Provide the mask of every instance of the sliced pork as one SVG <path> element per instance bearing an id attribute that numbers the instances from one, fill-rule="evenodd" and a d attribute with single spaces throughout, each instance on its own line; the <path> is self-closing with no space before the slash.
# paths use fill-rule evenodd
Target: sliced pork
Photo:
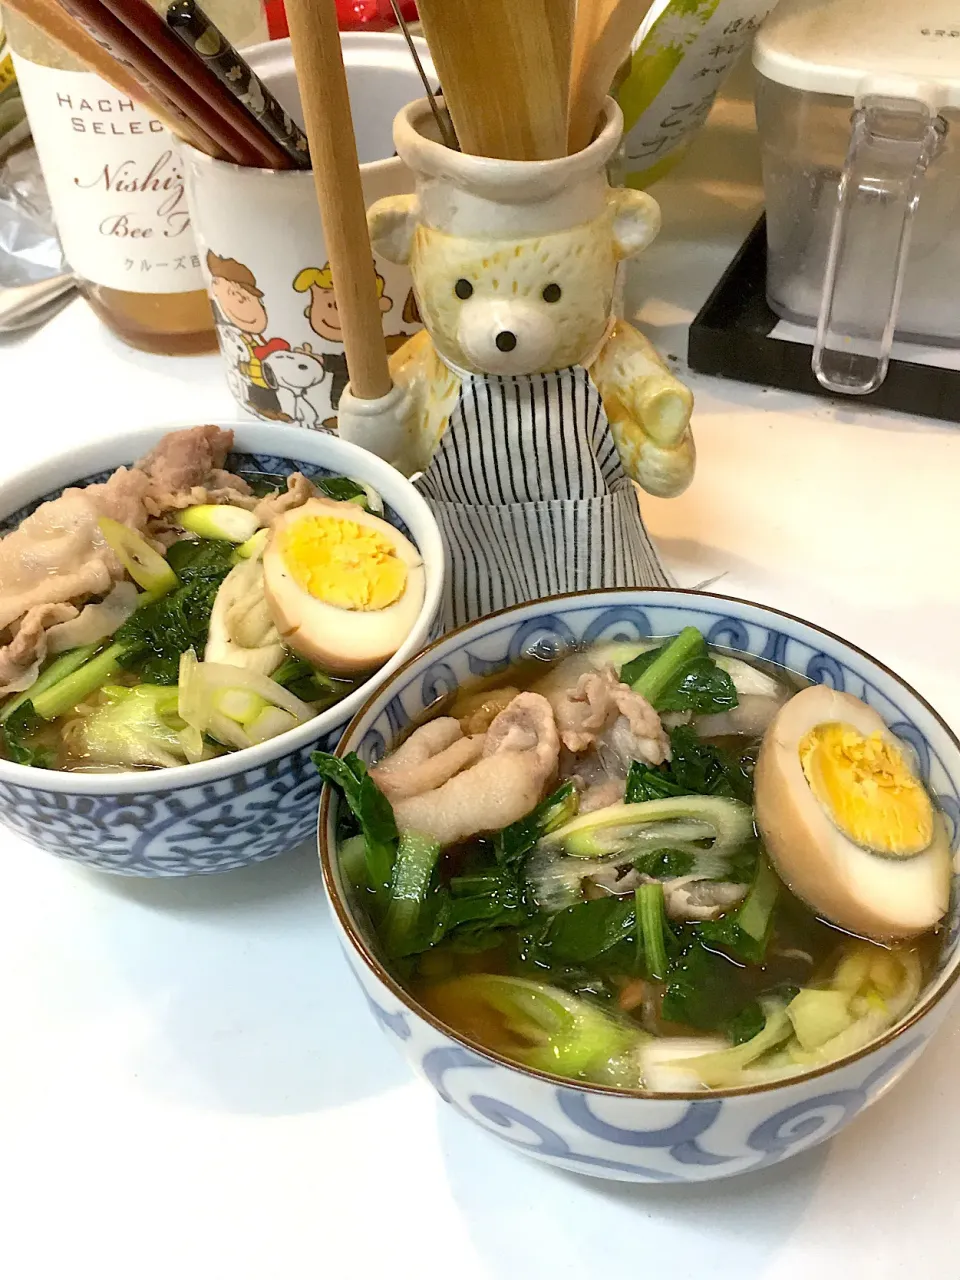
<path id="1" fill-rule="evenodd" d="M 78 610 L 72 605 L 65 603 L 36 605 L 13 625 L 14 634 L 9 642 L 0 649 L 0 694 L 4 695 L 21 691 L 29 687 L 38 676 L 40 666 L 46 655 L 46 629 L 56 624 L 62 624 L 77 616 Z"/>
<path id="2" fill-rule="evenodd" d="M 295 472 L 287 478 L 287 491 L 269 495 L 258 502 L 253 509 L 256 517 L 262 525 L 270 525 L 281 516 L 304 505 L 312 499 L 320 496 L 318 491 L 311 481 L 300 472 Z"/>
<path id="3" fill-rule="evenodd" d="M 437 789 L 480 758 L 484 747 L 483 736 L 465 737 L 457 720 L 441 717 L 420 727 L 411 736 L 385 763 L 371 771 L 373 778 L 379 788 L 393 803 Z"/>
<path id="4" fill-rule="evenodd" d="M 556 775 L 560 744 L 555 719 L 549 702 L 543 696 L 529 692 L 518 695 L 494 720 L 482 740 L 482 757 L 435 789 L 401 800 L 393 807 L 399 828 L 428 835 L 444 845 L 454 844 L 479 833 L 500 829 L 522 818 L 533 809 L 545 793 L 548 784 Z M 447 751 L 460 740 L 451 738 Z"/>
<path id="5" fill-rule="evenodd" d="M 152 451 L 137 463 L 137 469 L 146 475 L 150 483 L 148 505 L 151 516 L 160 516 L 166 511 L 181 510 L 194 505 L 228 502 L 251 509 L 257 505 L 257 499 L 243 479 L 225 470 L 224 465 L 233 443 L 233 431 L 208 425 L 166 434 Z"/>

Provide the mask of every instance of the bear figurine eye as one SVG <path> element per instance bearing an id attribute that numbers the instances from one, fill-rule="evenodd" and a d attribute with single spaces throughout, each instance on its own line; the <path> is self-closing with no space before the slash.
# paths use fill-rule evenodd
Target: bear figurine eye
<path id="1" fill-rule="evenodd" d="M 458 298 L 462 300 L 467 300 L 473 296 L 474 289 L 471 283 L 465 278 L 461 278 L 456 281 L 455 288 L 455 293 Z"/>
<path id="2" fill-rule="evenodd" d="M 562 296 L 562 291 L 560 286 L 555 283 L 550 283 L 542 290 L 542 297 L 544 301 L 551 304 L 559 301 Z"/>

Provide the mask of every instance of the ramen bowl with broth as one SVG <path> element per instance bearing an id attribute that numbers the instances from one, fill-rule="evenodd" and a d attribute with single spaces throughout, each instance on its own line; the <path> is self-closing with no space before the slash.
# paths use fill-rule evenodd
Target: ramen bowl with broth
<path id="1" fill-rule="evenodd" d="M 566 1169 L 628 1181 L 694 1183 L 777 1163 L 834 1135 L 907 1072 L 946 1015 L 960 968 L 953 862 L 960 814 L 960 744 L 932 707 L 875 659 L 825 631 L 762 606 L 690 591 L 620 590 L 554 598 L 507 610 L 447 636 L 399 669 L 360 709 L 333 756 L 317 757 L 326 779 L 318 829 L 324 878 L 350 965 L 383 1032 L 450 1105 L 519 1150 Z"/>
<path id="2" fill-rule="evenodd" d="M 51 719 L 48 767 L 19 761 L 5 749 L 0 760 L 0 823 L 46 851 L 90 867 L 125 875 L 178 876 L 228 871 L 282 854 L 311 836 L 321 784 L 309 758 L 316 748 L 333 749 L 351 716 L 378 683 L 424 645 L 435 622 L 443 575 L 443 551 L 436 522 L 419 493 L 392 468 L 367 452 L 325 433 L 245 422 L 200 429 L 232 434 L 232 451 L 225 460 L 228 475 L 270 477 L 281 487 L 295 476 L 321 488 L 348 477 L 377 500 L 377 530 L 388 532 L 415 555 L 418 593 L 391 645 L 378 647 L 348 681 L 337 679 L 334 705 L 311 702 L 297 723 L 259 741 L 238 735 L 239 721 L 213 745 L 204 737 L 192 763 L 165 753 L 149 768 L 140 754 L 105 768 L 102 755 L 95 768 L 63 754 L 63 717 Z M 0 485 L 0 530 L 10 534 L 41 506 L 74 486 L 103 485 L 109 476 L 155 450 L 172 434 L 160 428 L 126 433 L 69 451 Z M 93 731 L 140 694 L 170 695 L 167 738 L 179 752 L 184 729 L 176 730 L 185 656 L 193 676 L 206 668 L 230 674 L 233 682 L 252 676 L 268 692 L 274 682 L 223 657 L 210 663 L 218 601 L 236 573 L 255 561 L 239 556 L 215 592 L 203 596 L 205 642 L 199 654 L 174 653 L 172 672 L 162 677 L 118 665 L 108 686 L 81 703 L 86 750 L 94 740 Z M 41 720 L 40 702 L 107 659 L 126 628 L 150 616 L 152 631 L 162 636 L 167 613 L 150 614 L 188 590 L 185 571 L 178 561 L 182 581 L 133 614 L 115 634 L 76 651 L 84 661 L 51 687 L 39 692 L 47 674 L 72 657 L 68 652 L 49 658 L 34 687 L 9 695 L 0 710 L 0 738 L 8 749 L 18 708 L 4 721 L 5 710 L 27 698 Z M 306 605 L 295 615 L 296 591 L 282 583 L 297 550 L 307 567 L 317 559 L 314 547 L 297 548 L 290 537 L 290 554 L 271 579 L 284 587 L 285 630 L 295 631 L 305 610 L 324 607 L 307 591 L 299 592 Z M 234 543 L 248 534 L 174 541 L 165 553 L 221 550 L 234 557 Z M 325 615 L 313 630 L 350 638 L 344 647 L 354 654 L 361 640 L 348 629 L 358 616 L 343 609 L 333 625 Z M 109 739 L 110 751 L 142 744 L 146 732 L 134 734 L 128 720 Z M 222 522 L 225 513 L 253 518 L 227 505 L 192 508 Z M 355 504 L 352 527 L 359 538 L 375 520 Z M 285 524 L 318 505 L 315 499 L 281 518 Z M 176 649 L 180 629 L 169 622 L 170 648 Z M 157 658 L 149 644 L 141 651 L 146 662 Z M 176 657 L 180 659 L 180 696 L 177 689 Z M 172 566 L 154 553 L 164 573 Z M 125 526 L 128 544 L 139 536 Z M 327 504 L 322 510 L 338 511 L 343 504 Z M 197 623 L 199 604 L 189 616 Z"/>

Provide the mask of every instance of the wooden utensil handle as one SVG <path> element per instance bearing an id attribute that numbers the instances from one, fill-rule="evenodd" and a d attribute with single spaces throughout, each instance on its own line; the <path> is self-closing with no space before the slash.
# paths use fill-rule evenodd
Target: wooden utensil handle
<path id="1" fill-rule="evenodd" d="M 335 287 L 339 315 L 353 394 L 362 399 L 380 399 L 390 391 L 392 384 L 386 354 L 378 292 L 345 71 L 342 56 L 335 0 L 287 0 L 286 8 L 326 245 Z"/>

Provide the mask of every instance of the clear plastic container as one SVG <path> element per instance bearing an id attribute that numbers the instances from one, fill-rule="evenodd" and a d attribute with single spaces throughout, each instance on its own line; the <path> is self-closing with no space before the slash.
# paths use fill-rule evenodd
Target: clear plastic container
<path id="1" fill-rule="evenodd" d="M 817 328 L 813 365 L 819 381 L 832 390 L 860 395 L 875 390 L 885 378 L 893 338 L 939 346 L 960 346 L 960 319 L 955 282 L 960 276 L 960 24 L 937 24 L 936 10 L 950 5 L 930 0 L 915 17 L 897 0 L 836 0 L 818 12 L 809 0 L 784 0 L 760 32 L 755 53 L 758 76 L 757 101 L 769 243 L 767 293 L 771 309 L 786 319 Z"/>

